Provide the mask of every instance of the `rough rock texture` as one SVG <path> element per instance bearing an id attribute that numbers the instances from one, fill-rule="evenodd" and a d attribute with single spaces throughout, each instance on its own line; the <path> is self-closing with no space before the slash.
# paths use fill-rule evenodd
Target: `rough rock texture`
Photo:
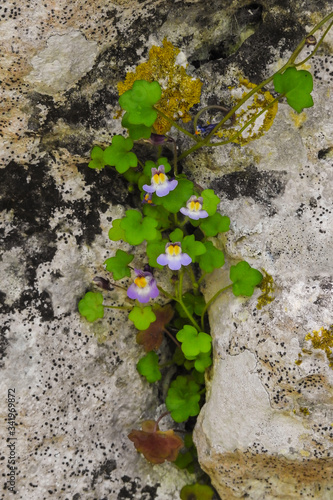
<path id="1" fill-rule="evenodd" d="M 1 259 L 1 437 L 7 437 L 5 400 L 8 389 L 15 389 L 17 417 L 17 498 L 170 500 L 178 498 L 181 485 L 194 480 L 169 464 L 153 467 L 135 452 L 126 435 L 144 419 L 154 418 L 162 412 L 166 386 L 149 386 L 137 376 L 135 365 L 142 352 L 134 342 L 135 331 L 121 312 L 90 325 L 77 314 L 77 303 L 97 275 L 106 277 L 102 263 L 120 247 L 106 237 L 112 221 L 137 202 L 120 177 L 110 170 L 97 173 L 86 168 L 92 144 L 108 144 L 114 133 L 121 133 L 120 120 L 112 120 L 118 111 L 116 83 L 147 56 L 150 46 L 161 43 L 164 36 L 182 49 L 191 64 L 190 70 L 205 82 L 204 102 L 215 103 L 224 99 L 228 85 L 236 85 L 240 74 L 257 82 L 280 66 L 305 32 L 328 12 L 327 2 L 235 1 L 167 0 L 59 1 L 15 0 L 1 4 L 1 117 L 0 121 Z M 196 435 L 201 464 L 210 475 L 222 499 L 245 496 L 252 498 L 332 498 L 331 446 L 332 440 L 332 372 L 322 351 L 314 351 L 304 339 L 307 333 L 333 324 L 330 305 L 332 267 L 329 259 L 331 220 L 329 189 L 332 178 L 332 144 L 329 93 L 331 87 L 332 34 L 311 65 L 315 76 L 315 107 L 298 117 L 282 104 L 272 129 L 262 138 L 241 149 L 237 146 L 197 154 L 182 164 L 185 171 L 203 186 L 214 187 L 222 197 L 221 212 L 231 217 L 232 230 L 225 241 L 230 264 L 243 257 L 257 267 L 263 268 L 274 278 L 274 302 L 256 310 L 259 291 L 250 301 L 224 296 L 209 310 L 215 349 L 214 366 L 209 375 L 207 403 L 199 418 Z M 228 279 L 226 269 L 205 282 L 208 298 Z M 8 448 L 2 447 L 2 498 L 11 498 L 6 479 Z M 115 288 L 108 298 L 120 302 L 124 293 Z M 143 256 L 138 254 L 133 264 L 140 264 Z"/>

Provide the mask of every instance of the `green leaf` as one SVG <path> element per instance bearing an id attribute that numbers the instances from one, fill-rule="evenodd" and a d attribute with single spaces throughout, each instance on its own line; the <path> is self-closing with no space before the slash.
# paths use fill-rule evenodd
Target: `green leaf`
<path id="1" fill-rule="evenodd" d="M 182 251 L 186 253 L 191 257 L 193 262 L 195 261 L 197 256 L 201 256 L 202 255 L 206 252 L 206 248 L 204 244 L 200 241 L 196 241 L 194 236 L 193 234 L 191 235 L 185 236 L 185 237 L 182 242 Z"/>
<path id="2" fill-rule="evenodd" d="M 106 265 L 106 270 L 113 273 L 113 277 L 115 280 L 119 280 L 125 277 L 130 277 L 130 269 L 127 265 L 133 260 L 134 256 L 127 253 L 119 249 L 118 249 L 115 256 L 108 259 L 103 263 Z"/>
<path id="3" fill-rule="evenodd" d="M 288 104 L 299 113 L 305 108 L 312 107 L 313 105 L 313 100 L 310 94 L 313 89 L 313 79 L 311 73 L 305 70 L 298 70 L 294 67 L 290 67 L 282 74 L 276 74 L 273 80 L 274 86 L 276 91 L 286 96 Z"/>
<path id="4" fill-rule="evenodd" d="M 194 362 L 194 366 L 197 371 L 201 373 L 204 373 L 206 369 L 210 366 L 211 366 L 212 362 L 211 354 L 209 353 L 200 353 L 196 358 Z"/>
<path id="5" fill-rule="evenodd" d="M 136 125 L 131 124 L 129 121 L 129 113 L 125 113 L 125 115 L 124 115 L 121 123 L 123 127 L 128 129 L 129 134 L 130 138 L 134 141 L 138 140 L 142 138 L 147 139 L 150 137 L 151 133 L 151 127 L 146 127 L 146 126 L 142 124 Z"/>
<path id="6" fill-rule="evenodd" d="M 217 206 L 220 202 L 220 198 L 219 197 L 215 195 L 214 191 L 211 189 L 207 189 L 203 191 L 200 195 L 203 199 L 203 204 L 202 209 L 207 211 L 210 217 L 216 213 Z"/>
<path id="7" fill-rule="evenodd" d="M 167 238 L 159 241 L 153 241 L 147 242 L 146 252 L 149 259 L 148 263 L 151 267 L 155 267 L 161 269 L 164 267 L 160 265 L 159 265 L 156 260 L 159 255 L 165 252 L 165 247 L 168 242 Z"/>
<path id="8" fill-rule="evenodd" d="M 180 494 L 180 500 L 212 500 L 214 493 L 213 489 L 209 486 L 196 483 L 192 485 L 187 485 L 182 488 Z"/>
<path id="9" fill-rule="evenodd" d="M 150 351 L 150 352 L 140 359 L 137 365 L 137 369 L 140 374 L 146 378 L 148 382 L 153 383 L 161 379 L 162 376 L 158 364 L 159 360 L 158 356 L 154 351 Z"/>
<path id="10" fill-rule="evenodd" d="M 171 242 L 175 243 L 176 242 L 182 242 L 183 238 L 183 232 L 180 228 L 176 228 L 172 233 L 170 233 L 169 237 Z"/>
<path id="11" fill-rule="evenodd" d="M 200 398 L 200 387 L 197 383 L 185 376 L 179 376 L 171 383 L 166 400 L 166 406 L 174 420 L 179 423 L 187 420 L 190 416 L 194 416 L 198 415 L 200 408 L 199 404 Z"/>
<path id="12" fill-rule="evenodd" d="M 158 223 L 157 229 L 160 230 L 160 229 L 164 230 L 169 228 L 171 224 L 169 218 L 169 212 L 162 206 L 153 206 L 149 204 L 144 204 L 143 207 L 143 214 L 152 218 L 156 219 Z"/>
<path id="13" fill-rule="evenodd" d="M 257 270 L 253 268 L 245 261 L 241 261 L 235 266 L 231 266 L 230 271 L 230 278 L 233 283 L 232 289 L 235 296 L 243 295 L 246 296 L 252 296 L 255 286 L 259 285 L 263 278 L 263 275 Z"/>
<path id="14" fill-rule="evenodd" d="M 194 295 L 187 291 L 182 297 L 184 304 L 191 315 L 194 313 L 198 316 L 201 316 L 203 310 L 205 306 L 205 301 L 203 295 Z M 175 307 L 179 315 L 184 318 L 188 318 L 186 314 L 178 302 Z"/>
<path id="15" fill-rule="evenodd" d="M 156 166 L 155 162 L 151 161 L 152 160 L 147 160 L 145 163 L 144 167 L 143 172 L 149 179 L 150 182 L 152 175 L 151 169 L 153 168 L 156 168 Z"/>
<path id="16" fill-rule="evenodd" d="M 101 170 L 105 166 L 104 157 L 104 152 L 100 147 L 96 146 L 94 146 L 91 152 L 91 160 L 88 165 L 89 168 Z"/>
<path id="17" fill-rule="evenodd" d="M 203 243 L 207 251 L 204 254 L 199 256 L 197 260 L 201 269 L 207 273 L 211 273 L 215 268 L 221 268 L 224 264 L 224 256 L 223 252 L 215 247 L 211 241 L 207 241 Z"/>
<path id="18" fill-rule="evenodd" d="M 109 231 L 108 235 L 110 240 L 115 241 L 124 240 L 122 241 L 127 241 L 126 238 L 125 232 L 120 226 L 122 219 L 114 219 L 112 222 L 112 226 Z"/>
<path id="19" fill-rule="evenodd" d="M 212 340 L 211 336 L 203 332 L 198 332 L 193 326 L 189 325 L 185 325 L 183 329 L 178 332 L 176 336 L 177 340 L 181 342 L 182 344 L 181 348 L 186 358 L 186 359 L 193 360 L 201 353 L 209 353 L 211 350 L 211 344 Z"/>
<path id="20" fill-rule="evenodd" d="M 123 109 L 128 112 L 128 122 L 133 125 L 143 124 L 147 127 L 151 127 L 157 118 L 157 113 L 152 107 L 161 99 L 161 88 L 157 81 L 149 82 L 143 80 L 136 80 L 131 89 L 122 94 L 119 99 L 119 103 L 122 108 Z"/>
<path id="21" fill-rule="evenodd" d="M 150 306 L 145 307 L 141 308 L 142 307 L 135 306 L 129 314 L 129 319 L 134 323 L 135 327 L 139 330 L 146 330 L 149 326 L 150 324 L 156 320 L 156 317 L 152 310 L 152 307 Z"/>
<path id="22" fill-rule="evenodd" d="M 125 138 L 120 135 L 115 135 L 112 140 L 112 145 L 107 147 L 104 152 L 103 158 L 105 163 L 111 166 L 115 166 L 116 170 L 120 173 L 124 173 L 131 167 L 136 167 L 138 163 L 136 155 L 132 152 L 130 152 L 133 146 L 133 141 L 129 138 Z"/>
<path id="23" fill-rule="evenodd" d="M 215 214 L 204 219 L 200 223 L 200 228 L 204 232 L 206 236 L 215 236 L 219 233 L 228 231 L 230 224 L 230 220 L 228 216 L 223 216 L 219 213 L 215 213 Z"/>
<path id="24" fill-rule="evenodd" d="M 121 219 L 120 228 L 124 230 L 126 239 L 127 242 L 132 245 L 140 245 L 144 240 L 148 240 L 146 241 L 157 239 L 159 234 L 156 229 L 158 222 L 154 219 L 150 217 L 146 217 L 142 218 L 142 216 L 139 211 L 133 210 L 127 210 L 125 218 Z"/>
<path id="25" fill-rule="evenodd" d="M 170 192 L 167 196 L 161 197 L 157 197 L 155 193 L 153 196 L 153 203 L 157 205 L 161 205 L 167 210 L 172 213 L 177 213 L 182 206 L 186 205 L 187 201 L 193 193 L 193 183 L 183 178 L 178 178 L 178 184 L 176 188 Z"/>
<path id="26" fill-rule="evenodd" d="M 78 305 L 78 309 L 81 315 L 85 317 L 89 322 L 93 322 L 99 318 L 103 318 L 104 314 L 104 308 L 102 304 L 103 302 L 103 295 L 98 292 L 93 292 L 91 291 L 86 293 L 84 297 L 80 300 Z"/>
<path id="27" fill-rule="evenodd" d="M 171 165 L 169 163 L 167 158 L 165 157 L 161 157 L 156 161 L 157 166 L 163 165 L 165 170 L 165 173 L 168 173 L 171 169 Z"/>

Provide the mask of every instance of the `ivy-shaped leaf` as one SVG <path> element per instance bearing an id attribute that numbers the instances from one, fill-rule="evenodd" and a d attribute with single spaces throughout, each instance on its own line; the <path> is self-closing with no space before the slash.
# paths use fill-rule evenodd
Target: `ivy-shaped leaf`
<path id="1" fill-rule="evenodd" d="M 157 350 L 160 346 L 162 342 L 163 338 L 163 331 L 165 327 L 171 320 L 174 314 L 173 307 L 169 304 L 163 307 L 155 306 L 153 310 L 156 317 L 156 320 L 145 330 L 139 331 L 136 338 L 138 344 L 142 345 L 147 353 L 153 350 Z"/>
<path id="2" fill-rule="evenodd" d="M 177 458 L 179 451 L 183 446 L 183 442 L 181 438 L 176 435 L 173 430 L 164 431 L 160 431 L 158 426 L 155 421 L 151 420 L 142 422 L 142 431 L 136 430 L 132 430 L 128 437 L 134 444 L 137 451 L 143 454 L 146 459 L 151 463 L 156 464 L 161 464 L 167 461 L 173 462 Z"/>
<path id="3" fill-rule="evenodd" d="M 133 146 L 133 141 L 129 138 L 125 138 L 120 135 L 115 135 L 112 140 L 112 145 L 107 147 L 104 151 L 103 158 L 106 165 L 115 166 L 116 170 L 120 173 L 124 173 L 131 167 L 136 167 L 138 162 L 135 154 L 131 150 Z"/>
<path id="4" fill-rule="evenodd" d="M 98 146 L 94 146 L 91 152 L 91 160 L 88 165 L 89 168 L 94 169 L 100 170 L 105 167 L 104 156 L 104 151 Z"/>
<path id="5" fill-rule="evenodd" d="M 211 336 L 206 333 L 202 332 L 198 332 L 193 326 L 189 325 L 185 325 L 183 329 L 178 332 L 176 336 L 177 340 L 182 343 L 181 348 L 186 358 L 190 360 L 194 360 L 200 353 L 209 353 L 211 350 L 211 344 L 212 340 Z"/>
<path id="6" fill-rule="evenodd" d="M 178 423 L 186 421 L 189 417 L 198 415 L 200 408 L 199 404 L 200 398 L 200 387 L 197 383 L 185 376 L 179 376 L 171 383 L 166 400 L 166 407 L 170 412 L 173 419 Z"/>
<path id="7" fill-rule="evenodd" d="M 153 240 L 158 238 L 159 233 L 156 229 L 158 224 L 156 220 L 150 217 L 146 217 L 142 218 L 142 214 L 136 210 L 127 210 L 125 218 L 121 219 L 120 228 L 124 230 L 126 239 L 127 242 L 132 245 L 137 245 L 141 244 L 145 240 Z"/>
<path id="8" fill-rule="evenodd" d="M 207 251 L 201 255 L 196 259 L 198 262 L 201 269 L 207 273 L 211 273 L 214 269 L 218 269 L 224 265 L 224 256 L 223 252 L 215 247 L 211 241 L 205 241 L 204 245 Z"/>
<path id="9" fill-rule="evenodd" d="M 123 127 L 128 129 L 129 134 L 130 138 L 134 141 L 138 140 L 142 138 L 147 139 L 151 136 L 151 127 L 146 127 L 146 126 L 142 124 L 134 125 L 129 122 L 129 113 L 125 113 L 125 114 L 122 119 L 121 123 Z"/>
<path id="10" fill-rule="evenodd" d="M 104 263 L 106 266 L 106 270 L 113 273 L 113 277 L 115 280 L 119 280 L 125 277 L 130 277 L 131 273 L 128 264 L 133 260 L 134 256 L 127 253 L 122 250 L 118 249 L 115 256 L 107 259 Z"/>
<path id="11" fill-rule="evenodd" d="M 126 237 L 125 232 L 120 226 L 122 219 L 114 219 L 112 222 L 112 226 L 109 231 L 108 235 L 110 240 L 115 241 L 117 241 L 122 240 L 126 242 Z"/>
<path id="12" fill-rule="evenodd" d="M 180 494 L 180 500 L 212 500 L 214 493 L 213 489 L 207 485 L 203 485 L 196 483 L 192 485 L 187 485 L 182 488 Z"/>
<path id="13" fill-rule="evenodd" d="M 156 229 L 160 230 L 160 229 L 164 230 L 169 228 L 170 226 L 169 213 L 164 207 L 160 206 L 153 206 L 149 204 L 144 204 L 143 207 L 143 215 L 148 216 L 157 220 L 158 224 Z"/>
<path id="14" fill-rule="evenodd" d="M 212 365 L 212 361 L 211 354 L 209 353 L 200 353 L 196 358 L 194 361 L 194 369 L 201 373 L 204 373 L 206 369 L 207 368 Z"/>
<path id="15" fill-rule="evenodd" d="M 201 315 L 205 306 L 205 298 L 201 295 L 194 295 L 187 291 L 182 297 L 183 302 L 186 307 L 188 311 L 192 316 L 194 312 L 197 316 L 201 316 Z M 175 307 L 179 315 L 184 318 L 188 318 L 186 314 L 178 302 Z"/>
<path id="16" fill-rule="evenodd" d="M 137 369 L 140 374 L 146 378 L 149 383 L 153 383 L 161 379 L 162 376 L 158 364 L 159 360 L 158 356 L 154 351 L 150 351 L 142 358 L 141 358 L 137 364 Z"/>
<path id="17" fill-rule="evenodd" d="M 310 94 L 313 89 L 313 79 L 311 73 L 305 70 L 298 70 L 294 67 L 290 67 L 282 74 L 276 74 L 273 80 L 274 86 L 276 91 L 286 96 L 288 104 L 299 113 L 305 108 L 312 107 L 313 105 L 313 100 Z"/>
<path id="18" fill-rule="evenodd" d="M 184 233 L 183 232 L 180 228 L 176 228 L 173 232 L 170 233 L 169 237 L 171 242 L 175 243 L 176 242 L 182 242 Z"/>
<path id="19" fill-rule="evenodd" d="M 102 293 L 89 291 L 85 295 L 79 302 L 78 307 L 80 314 L 85 317 L 89 322 L 93 322 L 99 318 L 103 318 L 104 314 L 104 307 L 102 304 L 104 299 Z"/>
<path id="20" fill-rule="evenodd" d="M 157 205 L 161 205 L 167 210 L 172 213 L 176 213 L 179 212 L 180 208 L 185 205 L 187 201 L 193 193 L 193 183 L 186 179 L 182 178 L 178 178 L 178 184 L 175 189 L 170 192 L 167 196 L 161 197 L 157 197 L 155 193 L 153 196 L 153 203 Z"/>
<path id="21" fill-rule="evenodd" d="M 152 107 L 161 99 L 161 88 L 157 81 L 149 82 L 142 80 L 136 80 L 131 89 L 122 94 L 119 100 L 120 107 L 129 113 L 127 113 L 127 119 L 130 124 L 135 125 L 143 124 L 147 127 L 151 127 L 157 118 L 157 113 Z"/>
<path id="22" fill-rule="evenodd" d="M 263 275 L 257 270 L 253 268 L 245 261 L 241 261 L 235 266 L 231 266 L 230 271 L 230 278 L 233 283 L 232 289 L 235 296 L 243 295 L 246 296 L 252 296 L 255 286 L 259 285 L 263 278 Z"/>
<path id="23" fill-rule="evenodd" d="M 161 254 L 165 252 L 165 247 L 168 242 L 167 238 L 162 240 L 156 241 L 151 241 L 147 242 L 146 252 L 149 259 L 148 262 L 151 267 L 162 269 L 164 267 L 157 263 L 157 257 Z"/>
<path id="24" fill-rule="evenodd" d="M 200 224 L 200 228 L 204 232 L 206 236 L 215 236 L 219 233 L 228 231 L 230 224 L 230 220 L 228 216 L 223 216 L 219 213 L 215 213 L 215 214 L 206 218 L 201 220 Z"/>
<path id="25" fill-rule="evenodd" d="M 151 306 L 143 307 L 143 308 L 136 306 L 130 311 L 129 315 L 129 319 L 134 323 L 135 327 L 139 330 L 146 330 L 152 322 L 153 323 L 156 319 L 156 317 L 153 311 Z"/>
<path id="26" fill-rule="evenodd" d="M 191 235 L 185 236 L 185 237 L 182 242 L 182 251 L 187 254 L 191 257 L 193 262 L 197 259 L 195 258 L 202 255 L 206 252 L 206 248 L 205 246 L 202 242 L 198 241 L 196 241 L 194 236 L 193 234 Z"/>
<path id="27" fill-rule="evenodd" d="M 220 198 L 219 197 L 215 195 L 214 191 L 211 189 L 207 189 L 202 191 L 200 195 L 203 199 L 203 204 L 202 208 L 204 211 L 205 209 L 209 216 L 213 216 L 216 212 L 217 206 L 220 202 Z"/>

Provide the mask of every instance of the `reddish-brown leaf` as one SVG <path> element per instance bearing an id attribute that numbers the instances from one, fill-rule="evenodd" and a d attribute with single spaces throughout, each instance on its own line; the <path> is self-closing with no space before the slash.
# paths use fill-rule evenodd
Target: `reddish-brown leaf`
<path id="1" fill-rule="evenodd" d="M 142 423 L 142 430 L 132 430 L 128 437 L 134 444 L 137 451 L 143 454 L 148 461 L 154 464 L 160 464 L 169 461 L 173 462 L 177 458 L 179 451 L 184 445 L 184 444 L 181 438 L 174 434 L 174 430 L 160 431 L 154 420 L 148 420 Z"/>
<path id="2" fill-rule="evenodd" d="M 156 316 L 156 320 L 150 324 L 149 328 L 145 330 L 139 331 L 136 337 L 137 343 L 143 346 L 146 352 L 149 352 L 153 350 L 157 350 L 160 346 L 162 342 L 163 338 L 163 330 L 166 324 L 170 322 L 174 314 L 173 307 L 169 304 L 165 305 L 167 306 L 161 307 L 157 306 L 153 309 Z"/>

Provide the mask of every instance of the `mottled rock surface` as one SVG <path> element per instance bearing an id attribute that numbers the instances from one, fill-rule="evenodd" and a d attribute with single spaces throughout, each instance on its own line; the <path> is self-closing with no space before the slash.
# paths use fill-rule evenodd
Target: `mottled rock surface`
<path id="1" fill-rule="evenodd" d="M 150 46 L 161 43 L 165 36 L 183 51 L 190 63 L 190 72 L 204 81 L 203 103 L 217 103 L 226 98 L 229 85 L 235 85 L 241 75 L 256 83 L 280 67 L 305 33 L 329 11 L 328 2 L 234 1 L 169 0 L 59 1 L 14 0 L 0 5 L 1 82 L 0 157 L 1 261 L 1 437 L 6 440 L 7 389 L 15 389 L 17 417 L 17 498 L 106 499 L 162 500 L 177 499 L 182 485 L 195 480 L 168 464 L 153 467 L 135 452 L 126 435 L 144 419 L 155 418 L 163 411 L 166 386 L 148 385 L 137 376 L 135 365 L 142 351 L 134 342 L 135 330 L 122 313 L 111 314 L 91 325 L 80 318 L 76 306 L 96 275 L 107 277 L 102 263 L 121 246 L 108 240 L 107 234 L 112 220 L 137 203 L 121 178 L 109 169 L 98 173 L 87 169 L 92 144 L 108 145 L 113 134 L 122 132 L 120 121 L 112 119 L 118 111 L 116 83 L 147 57 Z M 201 185 L 215 188 L 222 199 L 220 211 L 232 219 L 232 228 L 225 241 L 229 264 L 244 258 L 274 278 L 274 301 L 257 310 L 259 291 L 250 301 L 223 296 L 210 308 L 215 364 L 209 374 L 207 402 L 199 418 L 196 435 L 200 460 L 222 498 L 332 498 L 332 373 L 325 354 L 304 340 L 307 333 L 332 325 L 331 289 L 332 285 L 331 233 L 332 137 L 330 93 L 332 89 L 332 34 L 310 65 L 315 78 L 314 107 L 298 117 L 283 103 L 271 130 L 263 137 L 243 148 L 233 145 L 220 150 L 201 152 L 183 162 L 184 171 Z M 227 268 L 206 281 L 205 293 L 208 298 L 227 281 Z M 8 449 L 3 442 L 1 492 L 4 499 L 13 497 L 6 487 Z M 108 299 L 122 302 L 123 292 L 114 288 Z M 137 255 L 133 264 L 140 265 L 144 255 Z"/>

